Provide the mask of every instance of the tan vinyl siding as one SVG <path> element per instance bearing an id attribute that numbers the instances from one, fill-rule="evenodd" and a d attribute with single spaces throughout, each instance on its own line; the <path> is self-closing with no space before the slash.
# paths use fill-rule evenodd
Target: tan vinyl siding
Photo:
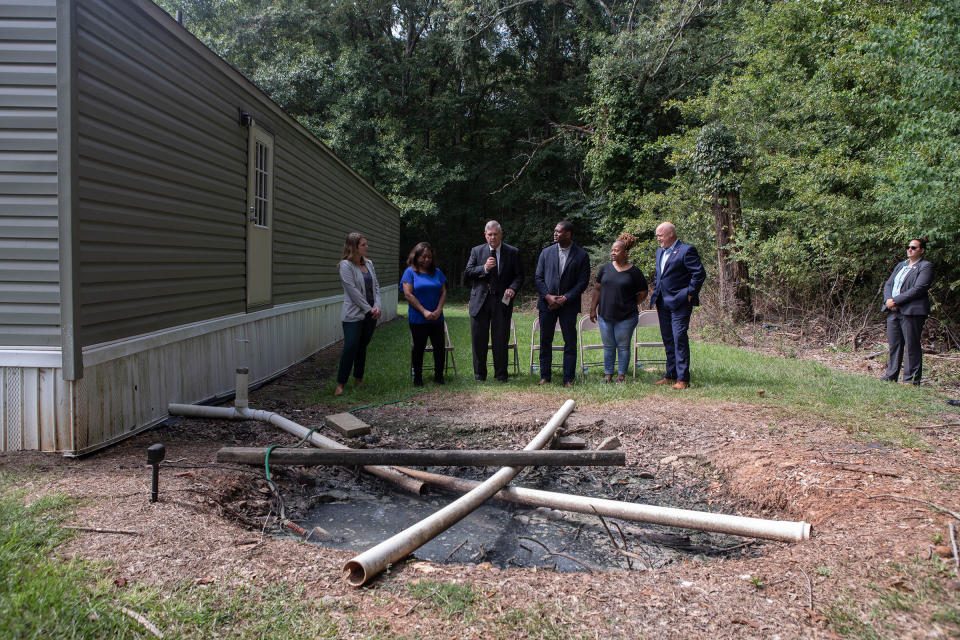
<path id="1" fill-rule="evenodd" d="M 245 227 L 247 159 L 247 131 L 238 118 L 243 110 L 275 137 L 273 261 L 273 305 L 340 294 L 335 268 L 346 232 L 359 229 L 370 237 L 371 257 L 379 267 L 396 264 L 399 215 L 389 204 L 255 88 L 154 5 L 144 0 L 76 0 L 79 128 L 79 184 L 80 338 L 84 346 L 245 311 L 246 297 Z M 397 283 L 396 269 L 386 268 L 381 279 L 384 285 Z"/>
<path id="2" fill-rule="evenodd" d="M 59 276 L 57 178 L 56 0 L 4 0 L 0 5 L 0 346 L 56 346 L 60 344 Z"/>

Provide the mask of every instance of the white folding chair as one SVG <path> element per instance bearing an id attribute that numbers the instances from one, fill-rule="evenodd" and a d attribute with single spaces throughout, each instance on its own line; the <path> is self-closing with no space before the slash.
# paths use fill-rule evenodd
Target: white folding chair
<path id="1" fill-rule="evenodd" d="M 511 316 L 510 331 L 510 340 L 507 345 L 508 351 L 508 368 L 511 348 L 513 352 L 513 366 L 515 375 L 519 375 L 519 357 L 518 342 L 514 320 Z M 488 344 L 488 350 L 492 351 L 493 347 L 492 342 Z"/>
<path id="2" fill-rule="evenodd" d="M 588 331 L 595 331 L 599 332 L 599 327 L 598 323 L 593 321 L 588 315 L 583 315 L 580 320 L 578 327 L 578 340 L 581 369 L 582 374 L 586 375 L 589 367 L 603 367 L 603 361 L 588 361 L 585 352 L 592 350 L 602 350 L 604 346 L 601 339 L 600 343 L 590 342 L 585 344 L 584 333 Z"/>
<path id="3" fill-rule="evenodd" d="M 454 353 L 454 348 L 451 341 L 448 328 L 446 321 L 444 321 L 445 350 L 444 365 L 444 376 L 452 365 L 454 376 L 457 377 L 457 372 Z M 429 340 L 425 349 L 423 369 L 428 370 L 433 369 L 432 359 L 433 347 Z M 430 358 L 427 357 L 427 354 L 431 354 Z"/>
<path id="4" fill-rule="evenodd" d="M 643 364 L 666 365 L 665 350 L 662 357 L 640 358 L 640 349 L 665 349 L 663 341 L 648 341 L 640 339 L 641 329 L 649 327 L 659 327 L 659 320 L 657 310 L 646 310 L 639 313 L 637 326 L 634 333 L 633 364 L 633 374 L 636 378 L 638 368 L 642 368 Z"/>
<path id="5" fill-rule="evenodd" d="M 539 318 L 535 318 L 533 324 L 531 335 L 530 373 L 532 374 L 539 369 L 539 359 L 535 357 L 536 352 L 540 352 L 540 344 L 537 338 L 540 330 Z M 555 328 L 555 342 L 552 347 L 552 351 L 557 351 L 562 352 L 564 348 L 561 338 L 561 344 L 556 344 L 556 336 L 562 336 L 559 319 Z M 553 363 L 553 366 L 562 368 L 562 358 L 559 364 Z"/>

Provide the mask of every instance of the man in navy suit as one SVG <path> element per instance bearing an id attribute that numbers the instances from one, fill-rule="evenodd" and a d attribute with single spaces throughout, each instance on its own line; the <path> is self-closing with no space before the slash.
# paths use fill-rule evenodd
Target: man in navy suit
<path id="1" fill-rule="evenodd" d="M 675 227 L 671 222 L 663 222 L 656 228 L 656 237 L 661 248 L 656 251 L 656 273 L 654 290 L 651 299 L 651 308 L 657 308 L 662 339 L 666 354 L 666 370 L 664 378 L 654 384 L 659 385 L 671 384 L 673 389 L 684 389 L 690 386 L 689 362 L 690 358 L 688 329 L 693 307 L 699 306 L 699 293 L 705 279 L 706 272 L 695 248 L 678 240 Z"/>
<path id="2" fill-rule="evenodd" d="M 538 300 L 539 322 L 541 335 L 540 362 L 541 385 L 550 383 L 552 371 L 553 338 L 558 319 L 564 341 L 563 370 L 563 385 L 571 388 L 576 374 L 577 343 L 576 318 L 581 309 L 581 295 L 589 283 L 590 275 L 589 257 L 583 249 L 572 242 L 573 224 L 567 220 L 557 223 L 553 233 L 554 244 L 543 250 L 539 256 L 535 277 L 535 283 L 539 296 Z"/>
<path id="3" fill-rule="evenodd" d="M 502 242 L 503 233 L 501 225 L 497 221 L 491 220 L 485 224 L 485 243 L 472 248 L 464 273 L 465 280 L 472 282 L 469 306 L 474 374 L 477 381 L 486 380 L 488 340 L 492 347 L 495 378 L 503 383 L 508 379 L 507 352 L 514 297 L 522 285 L 524 278 L 523 264 L 518 249 Z"/>

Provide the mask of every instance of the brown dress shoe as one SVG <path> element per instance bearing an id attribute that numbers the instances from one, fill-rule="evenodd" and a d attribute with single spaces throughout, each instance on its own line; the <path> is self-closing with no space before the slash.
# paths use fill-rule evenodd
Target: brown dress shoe
<path id="1" fill-rule="evenodd" d="M 685 381 L 678 381 L 670 388 L 675 389 L 685 389 L 690 387 L 690 383 Z"/>
<path id="2" fill-rule="evenodd" d="M 563 386 L 566 388 L 571 388 L 573 387 L 573 383 L 569 381 L 565 382 L 564 381 Z"/>
<path id="3" fill-rule="evenodd" d="M 659 386 L 672 384 L 676 383 L 676 379 L 670 379 L 665 377 L 660 380 L 654 383 L 655 386 Z"/>

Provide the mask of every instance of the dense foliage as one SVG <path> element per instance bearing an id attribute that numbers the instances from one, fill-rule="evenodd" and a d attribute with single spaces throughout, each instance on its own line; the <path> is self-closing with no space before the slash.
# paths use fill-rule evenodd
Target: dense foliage
<path id="1" fill-rule="evenodd" d="M 505 223 L 507 241 L 519 246 L 532 263 L 557 219 L 570 218 L 578 224 L 578 242 L 603 246 L 623 228 L 641 235 L 636 258 L 651 272 L 655 221 L 673 218 L 685 238 L 699 245 L 719 279 L 736 278 L 737 299 L 755 311 L 865 309 L 911 237 L 926 234 L 937 274 L 934 296 L 939 318 L 955 328 L 960 312 L 953 295 L 960 286 L 960 18 L 956 0 L 726 0 L 400 0 L 390 3 L 373 0 L 159 0 L 167 10 L 184 10 L 187 27 L 254 81 L 402 209 L 405 247 L 425 237 L 436 243 L 445 268 L 456 275 L 489 217 Z"/>

